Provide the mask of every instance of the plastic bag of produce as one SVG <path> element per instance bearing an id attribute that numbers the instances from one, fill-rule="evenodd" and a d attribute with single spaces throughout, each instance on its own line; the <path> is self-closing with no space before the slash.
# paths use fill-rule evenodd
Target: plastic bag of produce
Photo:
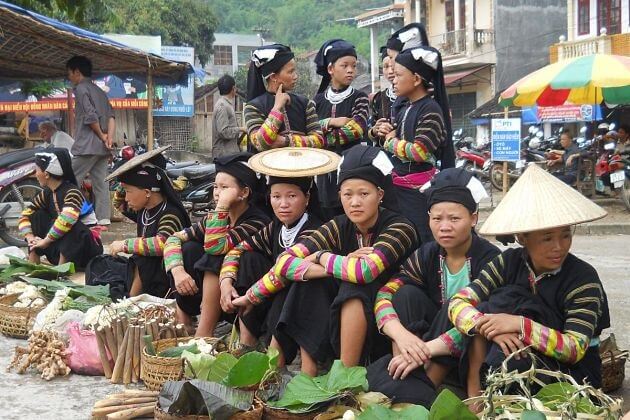
<path id="1" fill-rule="evenodd" d="M 104 375 L 103 366 L 99 356 L 97 340 L 94 332 L 90 330 L 81 330 L 79 322 L 71 322 L 66 331 L 69 337 L 69 343 L 67 351 L 69 355 L 67 360 L 68 364 L 72 371 L 78 374 L 95 376 Z"/>

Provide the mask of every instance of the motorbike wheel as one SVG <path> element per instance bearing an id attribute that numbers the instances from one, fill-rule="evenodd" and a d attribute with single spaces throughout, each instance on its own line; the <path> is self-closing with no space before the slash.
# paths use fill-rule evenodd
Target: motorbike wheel
<path id="1" fill-rule="evenodd" d="M 630 211 L 630 178 L 626 177 L 623 186 L 620 193 L 621 198 L 627 210 Z"/>
<path id="2" fill-rule="evenodd" d="M 492 164 L 489 171 L 490 182 L 495 189 L 502 191 L 503 189 L 503 162 L 498 162 Z M 514 178 L 513 174 L 508 165 L 508 174 L 513 176 L 508 176 L 508 188 L 513 185 L 517 178 Z"/>
<path id="3" fill-rule="evenodd" d="M 0 206 L 5 203 L 18 202 L 22 211 L 26 208 L 27 202 L 31 202 L 37 194 L 43 191 L 43 190 L 37 181 L 33 179 L 25 179 L 16 183 L 11 187 L 6 188 L 0 195 Z M 19 234 L 17 226 L 7 226 L 0 229 L 0 239 L 8 245 L 21 247 L 26 245 L 24 241 Z"/>

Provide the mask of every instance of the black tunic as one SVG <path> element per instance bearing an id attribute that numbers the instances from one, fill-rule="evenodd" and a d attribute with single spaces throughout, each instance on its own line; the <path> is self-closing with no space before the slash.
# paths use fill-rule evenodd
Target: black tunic
<path id="1" fill-rule="evenodd" d="M 79 189 L 73 184 L 64 181 L 54 192 L 49 188 L 45 188 L 33 201 L 30 207 L 25 210 L 22 216 L 29 219 L 32 231 L 34 235 L 42 238 L 46 237 L 63 208 L 69 206 L 75 208 L 79 213 L 85 203 L 85 199 Z M 92 258 L 103 253 L 103 249 L 101 241 L 81 219 L 85 220 L 81 214 L 78 220 L 72 226 L 69 231 L 64 233 L 61 237 L 55 240 L 45 249 L 37 249 L 36 254 L 45 255 L 51 264 L 58 264 L 60 255 L 64 256 L 68 262 L 72 262 L 79 268 L 84 268 Z M 28 217 L 23 215 L 29 213 Z"/>

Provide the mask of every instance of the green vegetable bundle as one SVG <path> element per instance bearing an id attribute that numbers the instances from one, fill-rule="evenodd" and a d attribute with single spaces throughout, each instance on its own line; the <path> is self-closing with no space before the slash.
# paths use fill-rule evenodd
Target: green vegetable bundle
<path id="1" fill-rule="evenodd" d="M 3 266 L 3 268 L 0 272 L 0 282 L 7 282 L 19 276 L 24 276 L 48 279 L 56 279 L 68 276 L 75 273 L 74 264 L 71 262 L 55 266 L 40 264 L 36 264 L 20 258 L 9 256 L 9 266 Z"/>

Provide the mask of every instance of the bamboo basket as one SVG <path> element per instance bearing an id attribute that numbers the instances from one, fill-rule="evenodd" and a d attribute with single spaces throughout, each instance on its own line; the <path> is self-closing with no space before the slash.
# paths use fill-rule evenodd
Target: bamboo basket
<path id="1" fill-rule="evenodd" d="M 18 308 L 11 306 L 18 300 L 19 294 L 13 294 L 0 297 L 0 333 L 10 337 L 21 338 L 27 338 L 30 330 L 38 313 L 43 310 L 45 306 L 36 307 Z"/>
<path id="2" fill-rule="evenodd" d="M 265 420 L 292 420 L 296 419 L 303 420 L 313 420 L 316 416 L 322 412 L 322 410 L 317 410 L 313 412 L 305 413 L 300 414 L 292 413 L 286 410 L 276 409 L 264 404 L 263 407 L 263 416 Z"/>
<path id="3" fill-rule="evenodd" d="M 140 376 L 148 390 L 159 391 L 164 383 L 170 380 L 174 381 L 181 380 L 184 374 L 184 359 L 177 357 L 167 357 L 153 356 L 148 354 L 143 346 L 141 360 L 141 374 Z M 174 338 L 164 339 L 152 342 L 157 353 L 167 348 L 174 347 L 177 343 L 190 341 L 193 337 L 181 337 L 176 339 Z M 219 339 L 211 338 L 205 338 L 210 343 L 216 343 Z"/>
<path id="4" fill-rule="evenodd" d="M 621 387 L 625 377 L 625 364 L 628 357 L 628 350 L 624 351 L 614 352 L 609 350 L 600 355 L 602 362 L 601 366 L 602 376 L 602 391 L 608 393 L 616 390 Z"/>
<path id="5" fill-rule="evenodd" d="M 208 416 L 192 415 L 183 415 L 181 416 L 167 413 L 161 410 L 158 404 L 154 411 L 154 418 L 158 420 L 209 420 L 212 418 Z M 231 420 L 261 420 L 263 417 L 263 407 L 261 403 L 255 401 L 252 409 L 245 412 L 238 413 L 229 418 Z"/>

